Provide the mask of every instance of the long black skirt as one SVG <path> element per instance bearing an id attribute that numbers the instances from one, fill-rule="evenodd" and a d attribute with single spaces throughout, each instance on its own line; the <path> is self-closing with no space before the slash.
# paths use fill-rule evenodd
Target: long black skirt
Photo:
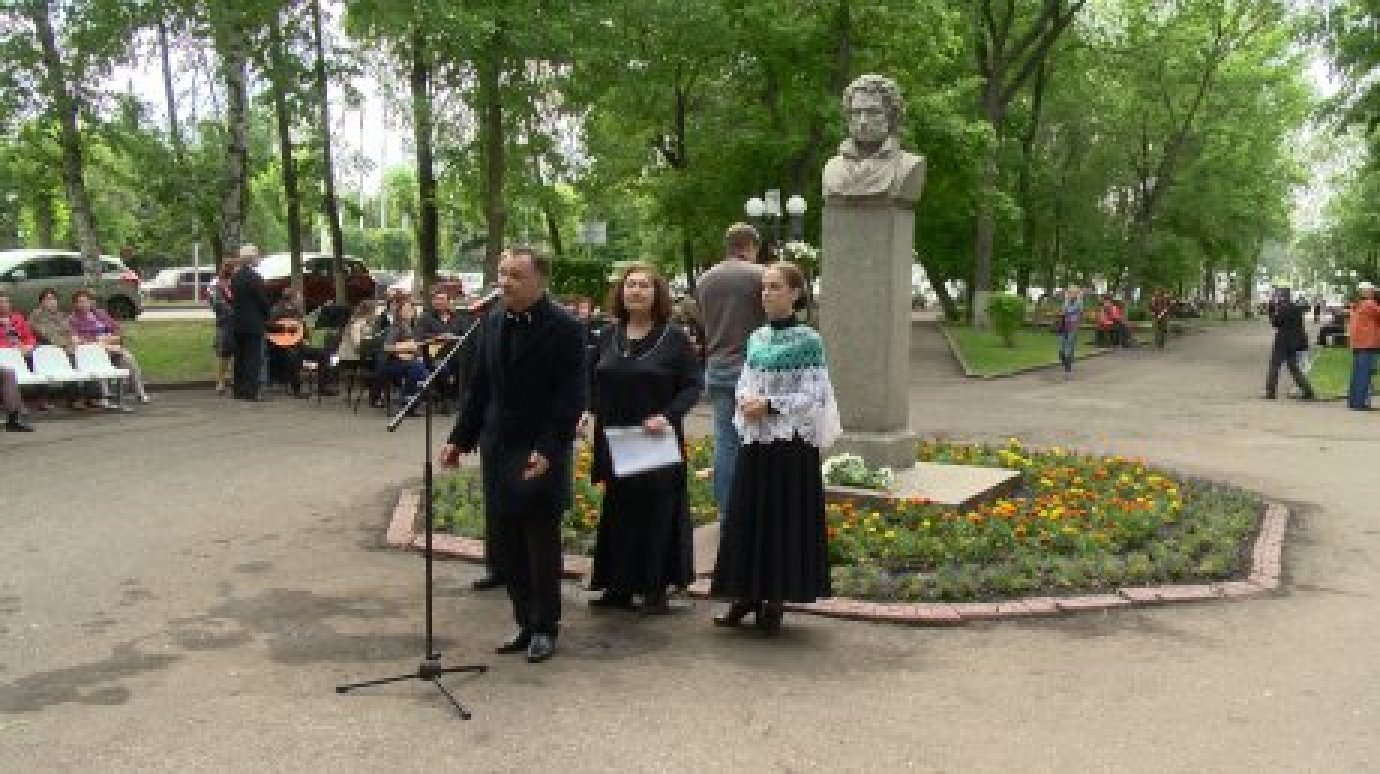
<path id="1" fill-rule="evenodd" d="M 591 589 L 633 594 L 660 594 L 670 587 L 684 588 L 693 581 L 692 534 L 684 466 L 678 465 L 626 478 L 611 478 L 607 483 L 597 531 L 590 585 Z"/>
<path id="2" fill-rule="evenodd" d="M 710 594 L 730 600 L 809 602 L 831 595 L 824 496 L 819 449 L 797 438 L 790 441 L 744 444 L 739 451 L 729 509 L 730 518 L 722 525 L 718 555 Z"/>

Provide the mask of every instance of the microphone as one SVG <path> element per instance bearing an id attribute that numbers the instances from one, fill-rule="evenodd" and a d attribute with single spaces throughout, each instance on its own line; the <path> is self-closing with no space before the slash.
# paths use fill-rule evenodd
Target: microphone
<path id="1" fill-rule="evenodd" d="M 502 297 L 502 289 L 495 287 L 479 299 L 471 303 L 468 308 L 472 312 L 479 312 L 491 305 L 495 301 Z"/>

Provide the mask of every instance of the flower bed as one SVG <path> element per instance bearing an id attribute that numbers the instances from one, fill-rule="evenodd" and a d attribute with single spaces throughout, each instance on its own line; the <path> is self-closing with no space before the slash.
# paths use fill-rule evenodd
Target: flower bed
<path id="1" fill-rule="evenodd" d="M 1235 489 L 1178 478 L 1131 457 L 1082 455 L 1058 448 L 1030 449 L 1014 439 L 1000 446 L 927 441 L 919 446 L 920 461 L 1009 468 L 1021 471 L 1025 482 L 1017 493 L 964 513 L 920 499 L 897 501 L 892 507 L 865 508 L 846 502 L 828 504 L 827 517 L 834 585 L 837 595 L 865 599 L 910 601 L 995 599 L 1033 594 L 1075 594 L 1131 585 L 1219 580 L 1241 575 L 1249 564 L 1248 542 L 1258 528 L 1264 505 L 1257 497 Z M 437 483 L 436 524 L 472 538 L 483 536 L 482 505 L 476 473 L 465 471 Z M 575 503 L 563 521 L 563 544 L 569 553 L 591 553 L 603 490 L 589 482 L 590 453 L 583 449 L 576 459 Z M 698 440 L 688 448 L 691 515 L 697 526 L 716 519 L 710 480 L 692 472 L 707 469 L 712 457 L 712 442 Z"/>
<path id="2" fill-rule="evenodd" d="M 484 524 L 481 486 L 478 471 L 467 469 L 437 479 L 435 486 L 434 510 L 435 526 L 466 537 L 482 538 Z M 603 495 L 603 485 L 591 483 L 592 449 L 583 444 L 575 456 L 574 505 L 564 516 L 562 527 L 563 548 L 567 553 L 592 554 Z M 717 520 L 717 509 L 713 501 L 712 483 L 708 478 L 691 474 L 688 481 L 691 518 L 696 527 Z M 695 471 L 710 468 L 713 452 L 711 440 L 690 441 L 686 450 L 689 470 Z"/>
<path id="3" fill-rule="evenodd" d="M 921 461 L 1011 468 L 1022 471 L 1026 482 L 1016 495 L 984 504 L 965 514 L 920 500 L 902 501 L 893 509 L 861 511 L 846 503 L 828 506 L 830 545 L 836 594 L 860 598 L 906 600 L 967 600 L 1021 596 L 1035 593 L 1064 594 L 1110 589 L 1122 585 L 1223 579 L 1241 574 L 1248 565 L 1247 542 L 1258 526 L 1264 505 L 1254 496 L 1230 488 L 1181 480 L 1133 458 L 1087 456 L 1060 449 L 1029 450 L 1014 439 L 1001 447 L 928 441 L 920 446 Z"/>

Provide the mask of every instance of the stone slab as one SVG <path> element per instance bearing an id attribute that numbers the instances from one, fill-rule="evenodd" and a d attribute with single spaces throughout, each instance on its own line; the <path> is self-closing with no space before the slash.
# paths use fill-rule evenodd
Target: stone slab
<path id="1" fill-rule="evenodd" d="M 884 493 L 871 490 L 830 486 L 826 488 L 826 498 L 831 501 L 852 501 L 856 507 L 878 507 L 888 500 L 924 499 L 936 504 L 954 507 L 960 510 L 968 510 L 979 504 L 996 499 L 1011 493 L 1019 486 L 1021 479 L 1019 471 L 1007 469 L 921 462 L 908 469 L 897 471 L 895 484 L 891 491 Z"/>
<path id="2" fill-rule="evenodd" d="M 720 530 L 718 522 L 694 528 L 693 537 L 693 547 L 695 576 L 702 577 L 712 575 L 716 561 Z"/>

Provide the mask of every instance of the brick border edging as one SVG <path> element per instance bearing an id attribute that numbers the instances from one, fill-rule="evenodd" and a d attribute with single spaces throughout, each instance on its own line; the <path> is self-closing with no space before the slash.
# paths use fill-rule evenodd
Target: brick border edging
<path id="1" fill-rule="evenodd" d="M 421 491 L 414 488 L 404 488 L 400 492 L 384 538 L 388 546 L 408 550 L 423 551 L 425 547 L 425 534 L 417 531 L 417 525 L 421 503 Z M 433 534 L 433 555 L 480 563 L 485 561 L 484 544 L 482 540 L 447 534 Z M 565 554 L 563 558 L 562 577 L 568 579 L 581 579 L 589 574 L 592 562 L 588 556 Z"/>
<path id="2" fill-rule="evenodd" d="M 841 619 L 926 626 L 963 624 L 976 621 L 1015 620 L 1091 611 L 1104 611 L 1169 603 L 1257 597 L 1277 591 L 1281 585 L 1283 543 L 1290 516 L 1289 508 L 1279 503 L 1268 503 L 1253 547 L 1250 571 L 1245 579 L 1202 584 L 1124 587 L 1108 593 L 1071 597 L 1028 597 L 997 602 L 927 603 L 887 603 L 835 597 L 808 604 L 787 604 L 790 611 Z M 421 493 L 409 487 L 401 491 L 385 537 L 390 547 L 423 551 L 425 538 L 415 532 Z M 474 562 L 484 561 L 483 540 L 447 535 L 433 535 L 434 554 Z M 563 558 L 563 577 L 578 580 L 588 575 L 592 563 L 588 557 L 566 554 Z M 709 580 L 701 577 L 687 589 L 692 597 L 708 598 Z"/>
<path id="3" fill-rule="evenodd" d="M 938 327 L 950 350 L 965 378 L 979 380 L 995 380 L 1011 378 L 1028 374 L 1050 370 L 1061 367 L 1060 362 L 1049 363 L 1024 367 L 1013 371 L 990 374 L 977 373 L 972 370 L 963 355 L 961 348 L 949 333 L 946 324 L 940 323 Z M 1109 348 L 1099 348 L 1081 355 L 1075 355 L 1075 362 L 1108 355 L 1116 350 Z"/>

